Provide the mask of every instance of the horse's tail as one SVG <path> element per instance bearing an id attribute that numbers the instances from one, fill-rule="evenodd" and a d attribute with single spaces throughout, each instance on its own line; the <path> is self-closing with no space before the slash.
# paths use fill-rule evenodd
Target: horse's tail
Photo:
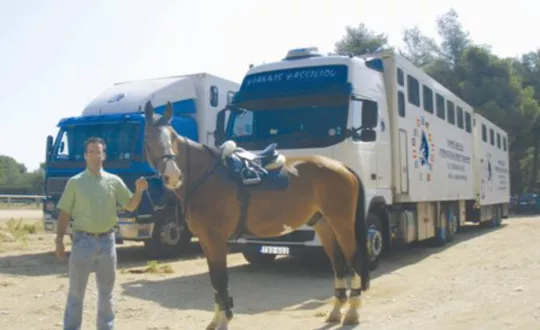
<path id="1" fill-rule="evenodd" d="M 357 252 L 352 264 L 360 262 L 361 274 L 360 273 L 362 290 L 367 291 L 370 285 L 370 270 L 367 238 L 368 236 L 367 225 L 365 213 L 365 193 L 363 184 L 356 172 L 349 168 L 349 171 L 356 177 L 358 185 L 358 192 L 355 221 L 355 230 L 357 245 Z"/>

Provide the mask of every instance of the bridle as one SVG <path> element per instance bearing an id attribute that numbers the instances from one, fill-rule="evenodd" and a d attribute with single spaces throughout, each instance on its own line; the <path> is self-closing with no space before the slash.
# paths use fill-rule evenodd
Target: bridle
<path id="1" fill-rule="evenodd" d="M 222 163 L 221 158 L 218 157 L 214 165 L 206 170 L 203 174 L 192 183 L 190 182 L 191 176 L 191 165 L 189 139 L 184 136 L 176 135 L 184 140 L 186 146 L 181 150 L 185 149 L 184 168 L 185 174 L 183 175 L 183 179 L 184 192 L 182 200 L 182 208 L 181 213 L 182 217 L 186 222 L 187 209 L 189 205 L 188 203 L 191 198 L 193 198 L 197 190 L 206 182 Z M 156 170 L 157 174 L 146 178 L 157 178 L 162 179 L 162 172 L 155 166 L 153 157 L 148 144 L 148 140 L 145 135 L 144 146 L 145 144 L 145 150 L 148 156 L 147 158 L 150 162 L 152 167 Z M 165 169 L 168 161 L 176 161 L 178 156 L 174 154 L 165 154 L 157 158 L 158 161 L 163 163 L 163 169 Z M 219 152 L 204 144 L 201 145 L 212 155 L 215 156 L 219 156 Z M 147 189 L 145 191 L 154 211 L 155 211 L 161 208 L 155 205 L 152 198 Z"/>

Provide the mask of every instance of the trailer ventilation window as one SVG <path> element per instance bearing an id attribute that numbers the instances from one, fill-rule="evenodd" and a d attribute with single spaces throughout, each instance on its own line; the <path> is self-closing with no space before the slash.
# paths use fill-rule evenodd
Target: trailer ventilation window
<path id="1" fill-rule="evenodd" d="M 403 92 L 402 91 L 398 91 L 398 112 L 399 116 L 404 117 L 405 117 L 405 97 Z"/>
<path id="2" fill-rule="evenodd" d="M 455 110 L 454 103 L 451 101 L 447 101 L 447 119 L 450 124 L 455 125 Z"/>
<path id="3" fill-rule="evenodd" d="M 497 132 L 497 148 L 501 149 L 501 138 L 500 133 Z"/>
<path id="4" fill-rule="evenodd" d="M 409 75 L 407 75 L 407 81 L 408 99 L 409 103 L 410 103 L 418 107 L 420 107 L 420 94 L 419 83 L 417 79 Z"/>
<path id="5" fill-rule="evenodd" d="M 490 143 L 493 147 L 495 144 L 494 131 L 491 127 L 490 129 Z"/>
<path id="6" fill-rule="evenodd" d="M 402 70 L 403 69 L 397 68 L 397 82 L 400 86 L 404 86 L 404 74 Z"/>
<path id="7" fill-rule="evenodd" d="M 461 107 L 457 106 L 457 126 L 462 129 L 464 128 L 463 121 L 463 109 Z"/>
<path id="8" fill-rule="evenodd" d="M 465 113 L 465 128 L 468 133 L 471 133 L 472 129 L 471 121 L 471 117 L 470 113 L 466 112 Z"/>
<path id="9" fill-rule="evenodd" d="M 503 150 L 506 151 L 507 151 L 507 142 L 506 137 L 503 137 Z"/>
<path id="10" fill-rule="evenodd" d="M 487 128 L 483 123 L 482 125 L 482 140 L 485 142 L 487 142 Z"/>
<path id="11" fill-rule="evenodd" d="M 217 107 L 218 105 L 218 98 L 219 92 L 217 87 L 215 86 L 211 86 L 210 91 L 210 105 L 214 107 Z"/>
<path id="12" fill-rule="evenodd" d="M 443 96 L 437 93 L 436 96 L 436 101 L 437 115 L 440 119 L 445 120 L 446 116 L 445 115 L 446 110 L 445 107 L 445 100 Z"/>
<path id="13" fill-rule="evenodd" d="M 434 111 L 433 94 L 432 90 L 428 87 L 424 85 L 423 86 L 423 104 L 425 111 L 426 111 L 433 114 Z"/>

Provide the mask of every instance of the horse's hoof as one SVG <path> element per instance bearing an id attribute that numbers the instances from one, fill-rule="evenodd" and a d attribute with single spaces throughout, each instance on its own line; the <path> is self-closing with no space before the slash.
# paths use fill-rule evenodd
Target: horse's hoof
<path id="1" fill-rule="evenodd" d="M 347 314 L 343 319 L 342 324 L 345 325 L 354 325 L 359 323 L 359 316 L 357 312 L 352 312 L 354 313 L 347 313 Z"/>
<path id="2" fill-rule="evenodd" d="M 337 323 L 341 321 L 341 314 L 340 312 L 336 310 L 337 311 L 332 311 L 328 316 L 325 321 L 327 323 Z"/>
<path id="3" fill-rule="evenodd" d="M 327 323 L 339 323 L 341 321 L 341 317 L 337 316 L 338 317 L 334 316 L 331 315 L 327 317 L 325 321 Z"/>
<path id="4" fill-rule="evenodd" d="M 210 323 L 206 328 L 206 330 L 228 330 L 228 325 L 226 324 L 219 325 L 214 323 Z"/>

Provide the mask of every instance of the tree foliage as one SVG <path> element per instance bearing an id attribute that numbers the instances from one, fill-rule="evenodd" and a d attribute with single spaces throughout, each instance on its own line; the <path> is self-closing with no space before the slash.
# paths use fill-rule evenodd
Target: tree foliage
<path id="1" fill-rule="evenodd" d="M 519 58 L 502 58 L 493 53 L 489 46 L 474 43 L 468 31 L 461 25 L 457 12 L 452 9 L 435 19 L 440 43 L 427 36 L 416 26 L 406 29 L 403 34 L 403 49 L 399 48 L 397 52 L 427 73 L 469 104 L 479 113 L 506 131 L 509 136 L 511 189 L 513 193 L 520 193 L 526 190 L 532 190 L 538 179 L 540 140 L 540 50 L 532 51 Z M 363 24 L 356 29 L 347 27 L 345 36 L 335 44 L 335 52 L 339 54 L 349 54 L 360 55 L 377 49 L 395 49 L 396 47 L 389 45 L 387 36 L 370 30 Z"/>
<path id="2" fill-rule="evenodd" d="M 14 158 L 7 156 L 0 155 L 0 194 L 43 194 L 44 180 L 44 164 L 41 164 L 40 169 L 29 173 L 25 165 L 17 162 Z"/>

